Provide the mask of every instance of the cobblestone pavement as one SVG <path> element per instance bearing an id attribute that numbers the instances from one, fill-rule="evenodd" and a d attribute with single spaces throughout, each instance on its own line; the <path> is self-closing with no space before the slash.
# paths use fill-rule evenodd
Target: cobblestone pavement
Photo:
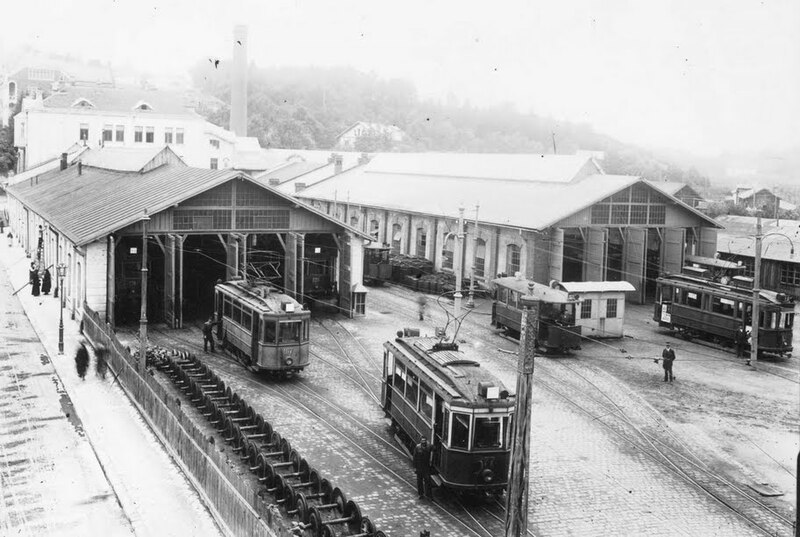
<path id="1" fill-rule="evenodd" d="M 198 327 L 156 335 L 198 353 L 316 467 L 362 506 L 362 510 L 390 535 L 414 535 L 426 528 L 435 536 L 486 534 L 479 529 L 472 533 L 465 525 L 475 528 L 473 515 L 494 535 L 502 534 L 494 517 L 503 513 L 496 505 L 465 506 L 438 492 L 435 505 L 416 500 L 413 472 L 407 458 L 390 445 L 388 422 L 369 393 L 362 387 L 365 383 L 377 394 L 383 342 L 392 338 L 398 329 L 412 325 L 432 333 L 435 326 L 445 326 L 445 316 L 431 300 L 424 323 L 416 319 L 415 292 L 397 287 L 370 290 L 370 312 L 366 318 L 348 319 L 340 316 L 312 325 L 312 366 L 295 378 L 285 381 L 257 377 L 223 356 L 199 353 L 202 340 Z M 532 531 L 539 536 L 594 535 L 758 535 L 756 531 L 700 490 L 694 488 L 625 440 L 609 433 L 598 420 L 576 410 L 574 404 L 548 390 L 537 377 L 534 387 L 529 521 Z M 549 358 L 537 358 L 537 368 L 543 380 L 546 374 L 565 376 L 564 367 L 567 363 L 593 378 L 601 390 L 610 393 L 631 419 L 680 434 L 657 409 L 619 379 L 585 362 L 608 348 L 591 344 L 567 362 Z M 485 354 L 485 366 L 500 376 L 513 391 L 517 345 L 497 335 L 488 324 L 489 301 L 477 300 L 478 306 L 462 327 L 458 337 Z M 361 344 L 347 344 L 345 330 Z M 312 394 L 335 401 L 331 407 Z M 343 408 L 356 419 L 349 420 L 340 414 Z M 650 368 L 647 374 L 650 380 L 659 373 Z M 576 393 L 587 386 L 573 385 Z"/>
<path id="2" fill-rule="evenodd" d="M 89 535 L 122 536 L 133 535 L 133 527 L 123 511 L 84 432 L 83 425 L 46 352 L 13 292 L 4 268 L 0 267 L 0 430 L 0 535 L 85 536 Z"/>

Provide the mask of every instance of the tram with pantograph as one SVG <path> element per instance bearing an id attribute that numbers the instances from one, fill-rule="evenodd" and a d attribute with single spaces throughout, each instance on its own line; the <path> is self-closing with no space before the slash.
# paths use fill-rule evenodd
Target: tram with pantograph
<path id="1" fill-rule="evenodd" d="M 243 280 L 233 280 L 215 285 L 215 307 L 217 324 L 217 337 L 222 340 L 223 348 L 232 353 L 252 370 L 287 374 L 303 370 L 309 363 L 309 337 L 310 311 L 304 309 L 299 302 L 275 287 L 263 282 Z"/>
<path id="2" fill-rule="evenodd" d="M 417 330 L 398 331 L 398 338 L 385 343 L 381 395 L 382 407 L 392 422 L 396 434 L 409 450 L 424 436 L 432 447 L 432 480 L 437 486 L 463 493 L 501 493 L 506 488 L 510 457 L 514 409 L 514 398 L 497 377 L 480 366 L 474 353 L 462 351 L 457 344 L 445 342 L 440 337 L 420 337 Z"/>
<path id="3" fill-rule="evenodd" d="M 501 277 L 491 281 L 495 286 L 495 298 L 492 305 L 491 323 L 496 327 L 505 329 L 517 338 L 521 332 L 522 304 L 520 298 L 532 292 L 541 299 L 536 346 L 547 353 L 565 353 L 573 349 L 580 349 L 582 327 L 576 324 L 576 307 L 580 302 L 580 295 L 573 293 L 568 293 L 561 283 L 554 280 L 547 286 L 516 276 L 514 277 Z"/>
<path id="4" fill-rule="evenodd" d="M 365 285 L 372 285 L 379 286 L 391 280 L 392 274 L 392 267 L 389 260 L 390 246 L 376 242 L 372 242 L 364 247 L 364 260 L 363 281 Z"/>
<path id="5" fill-rule="evenodd" d="M 726 278 L 724 283 L 688 274 L 669 274 L 657 279 L 657 293 L 654 307 L 653 318 L 660 326 L 673 330 L 686 339 L 697 337 L 728 345 L 734 343 L 737 332 L 752 333 L 753 327 L 753 278 L 741 276 Z M 759 293 L 759 317 L 757 321 L 759 354 L 771 354 L 781 356 L 792 355 L 792 334 L 795 312 L 794 298 L 789 295 L 761 289 Z"/>

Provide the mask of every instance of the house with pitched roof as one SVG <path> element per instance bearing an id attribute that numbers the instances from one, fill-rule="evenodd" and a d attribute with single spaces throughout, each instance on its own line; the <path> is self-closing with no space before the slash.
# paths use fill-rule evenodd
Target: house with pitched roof
<path id="1" fill-rule="evenodd" d="M 193 109 L 196 98 L 176 92 L 97 86 L 64 85 L 45 99 L 40 96 L 24 99 L 21 112 L 15 116 L 15 144 L 19 152 L 18 173 L 57 157 L 76 142 L 93 148 L 103 147 L 147 148 L 168 145 L 187 164 L 194 167 L 215 169 L 230 168 L 237 137 L 231 132 L 208 122 Z"/>
<path id="2" fill-rule="evenodd" d="M 677 197 L 637 176 L 607 175 L 590 155 L 388 153 L 376 155 L 368 162 L 296 191 L 295 197 L 391 246 L 395 252 L 423 257 L 433 261 L 437 271 L 460 271 L 466 279 L 473 273 L 478 281 L 486 285 L 498 274 L 519 275 L 539 282 L 560 281 L 629 281 L 637 291 L 628 293 L 628 300 L 642 303 L 654 297 L 656 277 L 663 272 L 680 272 L 686 254 L 713 256 L 716 249 L 716 230 L 720 225 Z M 459 209 L 464 208 L 465 223 L 462 231 L 458 227 Z M 457 241 L 463 241 L 462 258 L 457 259 Z M 291 192 L 291 182 L 284 182 L 281 188 Z"/>

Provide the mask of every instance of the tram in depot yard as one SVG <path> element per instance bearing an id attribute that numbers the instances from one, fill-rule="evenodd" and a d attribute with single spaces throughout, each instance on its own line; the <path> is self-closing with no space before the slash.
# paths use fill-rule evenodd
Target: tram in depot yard
<path id="1" fill-rule="evenodd" d="M 737 276 L 726 278 L 724 283 L 701 277 L 694 274 L 669 274 L 657 279 L 657 292 L 653 318 L 660 326 L 676 331 L 687 340 L 697 336 L 727 345 L 734 343 L 737 332 L 741 330 L 752 334 L 753 326 L 752 310 L 753 304 L 752 278 Z M 759 354 L 791 355 L 795 302 L 792 296 L 766 290 L 760 290 L 758 330 Z"/>
<path id="2" fill-rule="evenodd" d="M 374 242 L 364 247 L 364 261 L 363 280 L 366 285 L 381 285 L 391 280 L 392 272 L 392 267 L 389 260 L 389 254 L 392 248 L 387 245 Z"/>
<path id="3" fill-rule="evenodd" d="M 294 299 L 280 290 L 263 282 L 253 282 L 245 280 L 233 280 L 215 285 L 215 309 L 218 322 L 217 337 L 222 340 L 223 348 L 232 353 L 252 370 L 287 374 L 303 370 L 309 363 L 309 336 L 310 312 Z"/>
<path id="4" fill-rule="evenodd" d="M 510 457 L 514 407 L 514 400 L 500 381 L 454 343 L 443 343 L 440 337 L 418 337 L 418 331 L 404 330 L 394 341 L 385 342 L 381 396 L 381 403 L 398 436 L 411 452 L 421 437 L 427 438 L 432 448 L 432 480 L 437 486 L 463 493 L 501 493 L 506 488 Z"/>
<path id="5" fill-rule="evenodd" d="M 521 332 L 522 305 L 520 298 L 530 292 L 530 284 L 534 289 L 534 294 L 541 298 L 536 346 L 549 353 L 565 353 L 572 349 L 579 349 L 581 342 L 581 326 L 576 324 L 576 306 L 580 304 L 580 297 L 573 293 L 568 293 L 559 282 L 554 280 L 549 287 L 517 276 L 513 277 L 503 277 L 492 280 L 495 287 L 495 296 L 492 306 L 491 322 L 494 327 L 506 329 L 518 338 Z"/>

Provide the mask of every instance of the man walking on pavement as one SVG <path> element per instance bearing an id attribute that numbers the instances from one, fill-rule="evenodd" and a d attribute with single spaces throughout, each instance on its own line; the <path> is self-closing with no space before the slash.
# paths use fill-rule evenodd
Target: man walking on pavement
<path id="1" fill-rule="evenodd" d="M 208 352 L 208 347 L 210 342 L 211 352 L 214 353 L 215 351 L 215 344 L 213 334 L 213 328 L 217 323 L 214 319 L 213 314 L 203 325 L 202 330 L 204 342 L 204 352 Z"/>
<path id="2" fill-rule="evenodd" d="M 423 436 L 420 441 L 415 447 L 413 455 L 414 463 L 417 479 L 417 486 L 419 498 L 423 498 L 423 495 L 432 500 L 430 467 L 431 461 L 431 448 L 428 446 L 427 439 Z"/>
<path id="3" fill-rule="evenodd" d="M 672 370 L 674 361 L 676 357 L 673 349 L 671 349 L 669 341 L 667 342 L 665 348 L 662 352 L 662 356 L 664 373 L 664 382 L 672 382 L 674 378 L 673 372 Z"/>

